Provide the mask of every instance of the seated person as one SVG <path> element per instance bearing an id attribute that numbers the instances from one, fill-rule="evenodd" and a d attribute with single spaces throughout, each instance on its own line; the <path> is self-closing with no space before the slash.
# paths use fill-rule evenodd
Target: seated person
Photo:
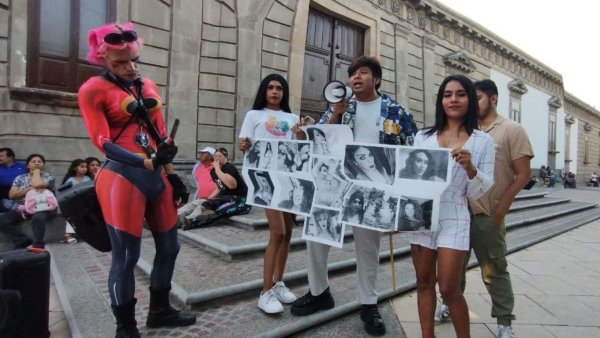
<path id="1" fill-rule="evenodd" d="M 243 214 L 247 213 L 251 210 L 251 206 L 246 205 L 246 197 L 248 189 L 242 177 L 235 166 L 228 162 L 228 151 L 224 148 L 219 148 L 214 155 L 214 167 L 211 171 L 210 174 L 217 187 L 199 207 L 203 210 L 198 216 L 191 218 L 186 218 L 183 228 L 186 229 L 208 225 L 221 218 L 239 214 Z"/>
<path id="2" fill-rule="evenodd" d="M 184 217 L 189 219 L 198 216 L 202 211 L 202 209 L 198 208 L 215 190 L 217 188 L 211 177 L 210 173 L 213 168 L 213 156 L 215 152 L 215 149 L 211 147 L 206 147 L 198 151 L 197 157 L 198 161 L 192 169 L 192 173 L 197 188 L 193 195 L 191 202 L 183 206 L 178 209 L 178 215 L 182 223 L 184 222 Z M 197 209 L 197 213 L 193 212 Z"/>
<path id="3" fill-rule="evenodd" d="M 27 173 L 20 175 L 16 177 L 9 192 L 9 197 L 16 202 L 13 208 L 7 212 L 0 214 L 0 231 L 6 234 L 14 243 L 14 249 L 20 249 L 28 247 L 30 245 L 35 248 L 45 248 L 44 238 L 46 223 L 54 211 L 40 211 L 26 217 L 31 217 L 31 224 L 33 232 L 33 241 L 20 231 L 18 226 L 24 219 L 23 213 L 19 211 L 25 203 L 25 196 L 30 190 L 37 189 L 49 189 L 51 192 L 54 188 L 55 178 L 47 172 L 44 171 L 45 159 L 42 155 L 36 154 L 31 154 L 26 158 Z"/>
<path id="4" fill-rule="evenodd" d="M 16 177 L 27 172 L 27 168 L 23 163 L 15 161 L 15 152 L 10 148 L 0 148 L 0 213 L 8 211 L 12 209 L 14 202 L 9 197 L 9 192 Z"/>
<path id="5" fill-rule="evenodd" d="M 564 183 L 564 187 L 567 188 L 576 188 L 576 183 L 575 174 L 571 172 L 569 172 L 565 174 Z"/>
<path id="6" fill-rule="evenodd" d="M 598 187 L 599 185 L 599 178 L 595 171 L 590 177 L 590 182 L 589 180 L 590 186 Z"/>

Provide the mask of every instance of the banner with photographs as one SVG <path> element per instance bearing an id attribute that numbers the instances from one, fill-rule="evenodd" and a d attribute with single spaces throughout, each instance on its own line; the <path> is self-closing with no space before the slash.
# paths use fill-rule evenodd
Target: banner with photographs
<path id="1" fill-rule="evenodd" d="M 353 142 L 353 134 L 349 127 L 344 125 L 316 125 L 303 128 L 308 136 L 308 141 L 288 141 L 257 139 L 244 156 L 243 176 L 248 183 L 248 204 L 286 211 L 305 216 L 302 238 L 338 247 L 342 247 L 345 224 L 384 232 L 397 231 L 433 231 L 437 230 L 440 196 L 448 185 L 453 163 L 450 159 L 450 149 L 440 148 L 432 149 Z"/>

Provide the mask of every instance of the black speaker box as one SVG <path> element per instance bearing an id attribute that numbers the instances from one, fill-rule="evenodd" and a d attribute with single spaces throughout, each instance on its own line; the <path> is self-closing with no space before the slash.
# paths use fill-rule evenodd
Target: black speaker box
<path id="1" fill-rule="evenodd" d="M 49 327 L 49 297 L 50 275 L 50 254 L 46 251 L 32 252 L 25 249 L 0 253 L 0 289 L 20 294 L 20 304 L 15 305 L 14 296 L 12 301 L 8 300 L 0 301 L 0 305 L 4 305 L 4 311 L 0 311 L 5 318 L 10 318 L 0 329 L 0 337 L 13 338 L 46 338 L 50 336 Z M 0 318 L 1 324 L 4 318 Z"/>

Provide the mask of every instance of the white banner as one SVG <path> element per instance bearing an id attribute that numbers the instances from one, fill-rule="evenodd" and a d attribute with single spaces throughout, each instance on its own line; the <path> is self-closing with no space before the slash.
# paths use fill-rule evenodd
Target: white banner
<path id="1" fill-rule="evenodd" d="M 308 141 L 294 141 L 259 139 L 253 140 L 252 148 L 245 154 L 242 174 L 249 186 L 247 200 L 249 204 L 306 216 L 302 238 L 341 248 L 346 224 L 383 232 L 400 231 L 435 231 L 438 225 L 440 196 L 450 183 L 452 165 L 449 148 L 432 149 L 353 142 L 353 134 L 349 127 L 344 125 L 316 125 L 302 128 L 308 133 Z"/>

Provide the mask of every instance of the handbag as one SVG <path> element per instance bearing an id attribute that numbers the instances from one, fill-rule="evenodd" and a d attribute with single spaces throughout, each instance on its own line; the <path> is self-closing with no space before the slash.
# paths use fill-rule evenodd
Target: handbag
<path id="1" fill-rule="evenodd" d="M 57 206 L 57 201 L 54 195 L 50 190 L 46 189 L 32 189 L 26 193 L 24 201 L 24 207 L 26 213 L 32 215 L 38 212 L 45 211 L 52 211 L 56 210 Z"/>
<path id="2" fill-rule="evenodd" d="M 58 188 L 58 204 L 63 215 L 68 222 L 75 227 L 75 231 L 78 236 L 96 249 L 102 252 L 111 252 L 111 245 L 109 235 L 98 199 L 96 193 L 94 181 L 90 181 L 75 185 L 70 182 Z"/>

